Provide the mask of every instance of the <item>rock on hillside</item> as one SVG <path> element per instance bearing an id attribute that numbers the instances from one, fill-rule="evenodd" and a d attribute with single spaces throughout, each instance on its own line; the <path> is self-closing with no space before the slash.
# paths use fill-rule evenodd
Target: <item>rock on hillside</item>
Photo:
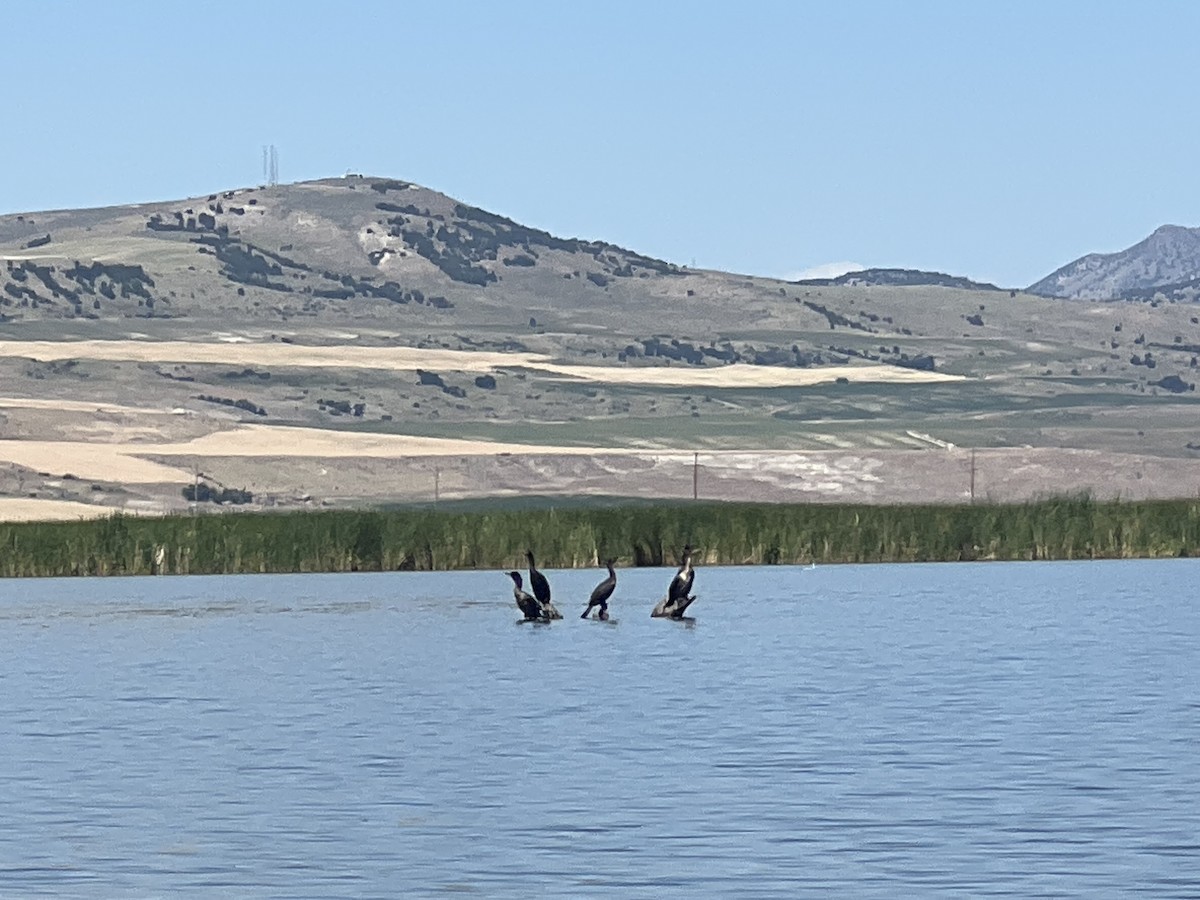
<path id="1" fill-rule="evenodd" d="M 1200 229 L 1164 224 L 1144 240 L 1125 250 L 1110 254 L 1089 254 L 1063 267 L 1029 287 L 1028 292 L 1045 296 L 1079 299 L 1142 299 L 1160 288 L 1168 290 L 1200 278 Z"/>
<path id="2" fill-rule="evenodd" d="M 943 273 L 909 269 L 887 268 L 874 268 L 850 272 L 834 278 L 805 279 L 795 283 L 808 286 L 934 286 L 973 290 L 983 290 L 994 291 L 1001 290 L 997 286 L 987 283 L 976 282 L 961 276 L 954 276 Z"/>

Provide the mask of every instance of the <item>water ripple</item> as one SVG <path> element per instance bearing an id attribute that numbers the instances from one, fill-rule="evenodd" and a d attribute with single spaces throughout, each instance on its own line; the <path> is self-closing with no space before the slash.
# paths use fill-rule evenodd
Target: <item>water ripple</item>
<path id="1" fill-rule="evenodd" d="M 1196 562 L 1155 562 L 786 568 L 699 570 L 695 627 L 648 618 L 669 570 L 622 570 L 609 627 L 571 620 L 597 579 L 592 572 L 550 572 L 557 603 L 569 619 L 544 627 L 520 627 L 503 573 L 45 580 L 0 583 L 0 792 L 0 896 L 422 897 L 443 895 L 616 897 L 1195 896 L 1200 879 L 1200 649 L 1200 610 L 1191 601 Z"/>

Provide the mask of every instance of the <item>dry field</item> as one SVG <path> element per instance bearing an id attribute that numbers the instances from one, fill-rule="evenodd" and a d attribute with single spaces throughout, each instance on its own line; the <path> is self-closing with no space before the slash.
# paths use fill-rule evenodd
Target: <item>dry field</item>
<path id="1" fill-rule="evenodd" d="M 810 386 L 835 382 L 920 384 L 962 381 L 964 376 L 875 364 L 790 368 L 735 364 L 712 369 L 680 367 L 625 367 L 558 364 L 543 354 L 419 349 L 406 347 L 302 346 L 282 343 L 90 340 L 64 342 L 0 340 L 0 358 L 32 359 L 38 361 L 85 360 L 126 361 L 142 363 L 195 363 L 243 366 L 350 369 L 407 372 L 422 370 L 466 372 L 489 372 L 501 369 L 522 369 L 559 375 L 570 379 L 607 384 L 723 388 Z"/>
<path id="2" fill-rule="evenodd" d="M 1035 498 L 1066 490 L 1129 498 L 1200 494 L 1200 465 L 1189 460 L 1052 448 L 963 450 L 924 432 L 906 431 L 909 449 L 863 447 L 829 436 L 836 450 L 686 449 L 672 446 L 628 447 L 449 438 L 239 421 L 224 411 L 155 404 L 147 393 L 138 404 L 82 396 L 104 388 L 86 381 L 77 385 L 75 397 L 0 397 L 0 412 L 23 433 L 0 439 L 0 519 L 57 519 L 104 515 L 113 511 L 161 513 L 188 509 L 180 489 L 197 478 L 254 492 L 257 508 L 297 508 L 534 495 L 577 495 L 830 502 L 965 502 Z M 913 387 L 963 381 L 937 373 L 870 365 L 807 369 L 735 366 L 711 369 L 570 366 L 539 355 L 353 346 L 306 347 L 279 343 L 128 341 L 0 341 L 0 357 L 46 362 L 67 360 L 148 363 L 191 363 L 307 369 L 411 371 L 424 367 L 480 373 L 518 368 L 600 384 L 650 383 L 724 388 L 799 387 L 844 378 L 863 384 L 900 380 Z"/>

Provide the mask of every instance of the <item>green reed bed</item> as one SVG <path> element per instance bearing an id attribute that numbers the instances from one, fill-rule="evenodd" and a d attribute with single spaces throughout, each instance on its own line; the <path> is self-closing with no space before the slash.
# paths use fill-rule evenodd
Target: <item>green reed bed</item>
<path id="1" fill-rule="evenodd" d="M 523 550 L 532 547 L 543 567 L 584 567 L 610 556 L 621 565 L 672 565 L 685 542 L 698 547 L 701 564 L 755 564 L 1158 557 L 1200 554 L 1200 501 L 1097 502 L 1081 497 L 1010 505 L 942 506 L 857 506 L 685 503 L 531 508 L 461 508 L 454 510 L 331 511 L 272 514 L 245 513 L 161 518 L 116 517 L 79 523 L 16 523 L 0 525 L 0 576 L 39 576 L 164 573 L 329 572 L 523 567 Z"/>

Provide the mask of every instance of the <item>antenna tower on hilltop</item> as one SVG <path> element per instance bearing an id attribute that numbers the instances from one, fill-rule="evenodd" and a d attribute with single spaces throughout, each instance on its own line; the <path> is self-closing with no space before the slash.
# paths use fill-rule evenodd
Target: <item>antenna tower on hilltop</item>
<path id="1" fill-rule="evenodd" d="M 272 144 L 270 145 L 263 145 L 262 150 L 263 180 L 267 186 L 274 186 L 278 184 L 278 154 L 276 146 Z"/>

